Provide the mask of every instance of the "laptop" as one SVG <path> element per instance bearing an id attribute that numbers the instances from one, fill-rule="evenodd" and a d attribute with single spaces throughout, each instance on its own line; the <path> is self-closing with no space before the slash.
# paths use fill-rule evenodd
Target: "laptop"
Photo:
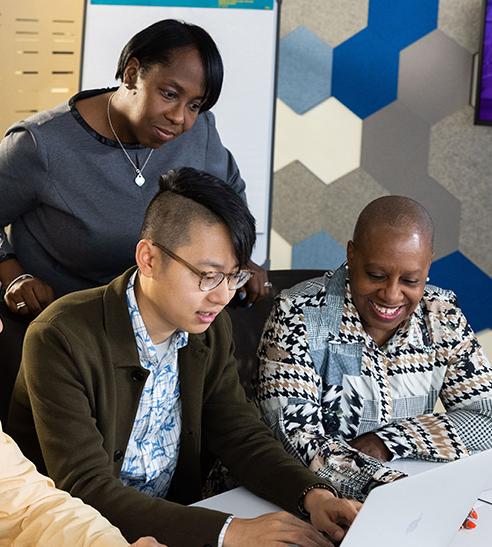
<path id="1" fill-rule="evenodd" d="M 341 544 L 342 547 L 445 547 L 449 546 L 481 492 L 489 486 L 492 478 L 492 449 L 491 449 L 423 472 L 379 487 L 372 490 Z"/>

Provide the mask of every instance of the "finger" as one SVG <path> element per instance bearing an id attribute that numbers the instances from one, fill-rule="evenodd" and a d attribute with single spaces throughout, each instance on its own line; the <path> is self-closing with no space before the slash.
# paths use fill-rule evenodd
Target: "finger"
<path id="1" fill-rule="evenodd" d="M 6 294 L 4 299 L 10 311 L 16 314 L 23 315 L 28 315 L 30 312 L 27 304 L 21 295 L 15 295 L 9 292 L 10 293 Z"/>
<path id="2" fill-rule="evenodd" d="M 258 280 L 254 277 L 246 284 L 247 296 L 247 302 L 250 304 L 254 304 L 256 301 L 258 297 L 260 288 L 259 290 Z"/>
<path id="3" fill-rule="evenodd" d="M 33 285 L 34 293 L 42 309 L 43 309 L 48 305 L 54 300 L 54 295 L 53 291 L 51 287 L 45 283 L 40 282 Z"/>
<path id="4" fill-rule="evenodd" d="M 28 307 L 30 312 L 34 314 L 39 314 L 42 309 L 41 305 L 39 302 L 32 285 L 27 285 L 26 283 L 26 287 L 21 287 L 22 298 L 26 303 Z"/>

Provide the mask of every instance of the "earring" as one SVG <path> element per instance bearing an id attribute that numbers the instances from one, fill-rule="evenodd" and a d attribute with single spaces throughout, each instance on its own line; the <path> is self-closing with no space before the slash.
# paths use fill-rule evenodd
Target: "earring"
<path id="1" fill-rule="evenodd" d="M 426 283 L 428 283 L 430 281 L 430 277 L 427 277 L 426 279 Z"/>

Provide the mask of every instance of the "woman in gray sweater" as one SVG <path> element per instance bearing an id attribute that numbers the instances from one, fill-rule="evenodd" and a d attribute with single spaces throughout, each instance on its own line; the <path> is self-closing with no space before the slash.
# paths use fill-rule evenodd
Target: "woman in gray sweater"
<path id="1" fill-rule="evenodd" d="M 145 209 L 157 191 L 159 176 L 170 169 L 187 166 L 206 171 L 226 181 L 244 198 L 245 186 L 233 157 L 220 141 L 211 109 L 219 98 L 223 77 L 223 64 L 216 45 L 207 32 L 200 27 L 173 20 L 162 20 L 137 33 L 122 50 L 115 77 L 122 81 L 118 88 L 86 91 L 77 94 L 68 102 L 11 126 L 0 145 L 0 230 L 11 224 L 9 236 L 0 231 L 0 282 L 4 290 L 2 306 L 6 321 L 25 323 L 57 297 L 73 291 L 105 284 L 134 263 L 133 255 Z M 249 298 L 253 300 L 266 291 L 264 272 L 260 271 L 249 288 Z M 10 338 L 10 348 L 1 352 L 18 364 L 19 343 Z"/>

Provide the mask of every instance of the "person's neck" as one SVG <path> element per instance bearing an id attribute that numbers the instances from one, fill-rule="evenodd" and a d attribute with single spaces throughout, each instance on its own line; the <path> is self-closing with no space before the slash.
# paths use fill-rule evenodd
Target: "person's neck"
<path id="1" fill-rule="evenodd" d="M 121 142 L 125 144 L 138 144 L 126 114 L 126 103 L 130 100 L 129 93 L 124 87 L 120 86 L 117 90 L 108 95 L 106 106 L 105 118 L 107 126 L 113 140 L 117 140 L 114 135 L 109 122 L 109 117 L 110 117 L 113 128 Z M 108 107 L 109 109 L 109 116 L 108 115 Z"/>
<path id="2" fill-rule="evenodd" d="M 168 325 L 164 323 L 158 311 L 151 300 L 146 294 L 141 282 L 139 273 L 135 278 L 134 291 L 135 297 L 139 310 L 141 316 L 147 331 L 154 345 L 155 344 L 161 344 L 172 336 L 176 329 L 172 329 Z"/>

